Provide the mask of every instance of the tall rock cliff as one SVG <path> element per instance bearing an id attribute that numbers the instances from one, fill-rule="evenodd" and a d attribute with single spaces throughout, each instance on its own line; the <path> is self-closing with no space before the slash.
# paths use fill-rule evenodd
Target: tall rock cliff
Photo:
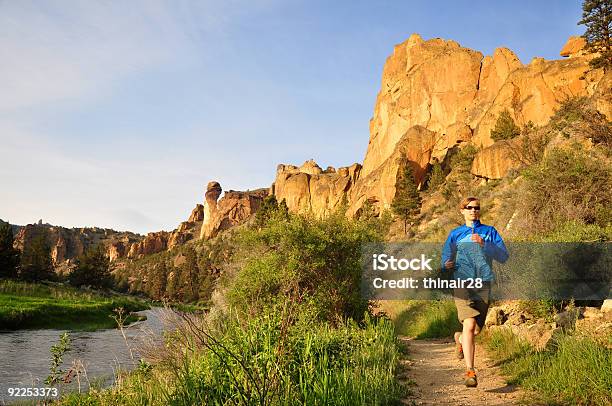
<path id="1" fill-rule="evenodd" d="M 349 204 L 348 215 L 355 215 L 367 199 L 380 209 L 388 209 L 395 194 L 395 182 L 400 158 L 407 158 L 413 166 L 417 184 L 422 184 L 429 169 L 434 162 L 444 162 L 450 151 L 471 143 L 483 149 L 475 161 L 474 174 L 486 178 L 498 178 L 515 165 L 501 146 L 495 145 L 489 135 L 500 113 L 507 109 L 519 127 L 529 123 L 544 126 L 561 102 L 569 97 L 587 96 L 593 99 L 598 110 L 610 118 L 611 110 L 610 102 L 612 75 L 601 70 L 590 70 L 588 63 L 591 57 L 582 51 L 585 42 L 572 36 L 560 54 L 570 58 L 549 61 L 537 57 L 525 66 L 512 51 L 506 48 L 497 48 L 491 57 L 461 46 L 455 41 L 436 38 L 425 41 L 416 33 L 396 47 L 384 65 L 381 88 L 376 100 L 373 117 L 370 121 L 370 138 L 363 165 L 350 180 L 337 186 L 332 179 L 321 180 L 327 173 L 313 173 L 284 164 L 278 169 L 274 192 L 278 199 L 285 198 L 291 210 L 302 211 L 307 208 L 320 215 L 334 208 L 340 199 L 346 197 Z M 320 191 L 312 185 L 326 184 Z"/>

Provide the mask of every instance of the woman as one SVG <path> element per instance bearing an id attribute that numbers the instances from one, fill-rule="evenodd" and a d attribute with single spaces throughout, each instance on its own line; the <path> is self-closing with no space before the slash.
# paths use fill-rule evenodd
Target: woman
<path id="1" fill-rule="evenodd" d="M 459 319 L 463 326 L 462 332 L 455 332 L 456 351 L 459 358 L 465 358 L 466 368 L 465 383 L 467 387 L 477 387 L 477 379 L 474 367 L 474 353 L 475 349 L 474 338 L 484 326 L 490 300 L 491 282 L 494 278 L 492 267 L 492 261 L 505 262 L 508 258 L 508 252 L 501 237 L 494 227 L 482 224 L 480 220 L 480 200 L 475 197 L 467 197 L 461 201 L 459 208 L 465 220 L 465 225 L 460 226 L 451 231 L 446 241 L 442 254 L 442 262 L 445 270 L 454 270 L 454 278 L 463 281 L 463 288 L 454 290 L 455 302 Z"/>

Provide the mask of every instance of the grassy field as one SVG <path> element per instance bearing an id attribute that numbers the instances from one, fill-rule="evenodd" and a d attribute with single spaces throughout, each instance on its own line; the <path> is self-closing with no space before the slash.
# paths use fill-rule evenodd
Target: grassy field
<path id="1" fill-rule="evenodd" d="M 112 317 L 114 309 L 122 307 L 128 312 L 147 309 L 148 305 L 142 301 L 122 296 L 107 296 L 99 293 L 82 291 L 71 287 L 60 285 L 45 285 L 3 280 L 0 284 L 0 329 L 29 329 L 48 328 L 74 330 L 91 330 L 116 327 L 116 322 Z M 129 316 L 127 323 L 138 320 L 136 316 Z"/>

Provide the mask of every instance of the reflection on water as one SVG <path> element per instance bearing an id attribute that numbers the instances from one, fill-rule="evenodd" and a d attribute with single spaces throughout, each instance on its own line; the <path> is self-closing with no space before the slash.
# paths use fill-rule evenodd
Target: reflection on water
<path id="1" fill-rule="evenodd" d="M 156 308 L 137 313 L 146 315 L 148 320 L 125 327 L 127 343 L 118 329 L 100 330 L 92 332 L 70 332 L 71 350 L 64 355 L 63 370 L 68 370 L 75 361 L 81 361 L 88 377 L 81 375 L 81 390 L 87 390 L 88 382 L 99 382 L 105 385 L 111 384 L 116 370 L 121 369 L 133 369 L 137 364 L 140 357 L 138 349 L 148 342 L 161 340 L 165 320 L 169 319 L 167 312 L 172 311 L 161 308 Z M 44 381 L 49 373 L 50 347 L 59 342 L 59 337 L 65 330 L 44 329 L 46 330 L 24 330 L 0 332 L 0 404 L 6 404 L 22 398 L 8 397 L 8 388 L 21 387 L 44 387 Z M 78 390 L 78 385 L 75 379 L 71 386 L 72 390 Z M 134 362 L 131 358 L 128 346 L 133 350 Z"/>

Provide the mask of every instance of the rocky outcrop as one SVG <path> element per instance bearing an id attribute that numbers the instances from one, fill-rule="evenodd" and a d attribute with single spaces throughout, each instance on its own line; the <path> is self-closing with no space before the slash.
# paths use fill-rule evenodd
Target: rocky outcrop
<path id="1" fill-rule="evenodd" d="M 342 167 L 336 170 L 332 167 L 322 170 L 313 160 L 309 160 L 300 167 L 282 164 L 277 167 L 276 178 L 272 186 L 272 192 L 278 201 L 285 200 L 289 211 L 303 213 L 310 212 L 319 217 L 330 214 L 340 206 L 343 202 L 347 202 L 349 198 L 349 191 L 359 176 L 361 165 L 355 164 L 349 167 Z"/>
<path id="2" fill-rule="evenodd" d="M 394 170 L 382 168 L 394 161 L 389 159 L 402 139 L 415 128 L 424 128 L 427 139 L 408 144 L 405 148 L 407 154 L 413 157 L 428 157 L 430 161 L 417 165 L 422 169 L 435 160 L 442 162 L 451 149 L 468 141 L 483 149 L 494 144 L 490 134 L 500 113 L 507 109 L 519 127 L 531 122 L 537 125 L 544 125 L 564 99 L 571 96 L 592 96 L 598 109 L 605 114 L 609 114 L 610 80 L 603 79 L 603 70 L 590 70 L 588 64 L 590 56 L 579 53 L 580 39 L 569 41 L 565 53 L 573 56 L 569 59 L 549 61 L 537 57 L 527 65 L 523 65 L 513 52 L 506 48 L 497 48 L 492 56 L 484 56 L 479 52 L 462 47 L 458 43 L 437 38 L 425 41 L 417 34 L 413 34 L 408 40 L 396 46 L 384 66 L 381 87 L 370 124 L 370 138 L 360 177 L 355 187 L 362 190 L 356 197 L 362 201 L 365 194 L 369 194 L 384 205 L 389 199 L 386 195 L 393 180 L 379 175 L 383 172 L 394 176 Z M 495 178 L 512 166 L 506 156 L 500 164 L 492 162 L 502 157 L 502 148 L 497 146 L 481 154 L 474 171 L 485 178 Z M 377 181 L 369 177 L 376 172 Z M 358 185 L 361 181 L 367 183 L 368 187 Z M 371 193 L 363 193 L 364 188 L 369 188 Z"/>
<path id="3" fill-rule="evenodd" d="M 586 42 L 584 38 L 580 36 L 571 36 L 563 47 L 560 52 L 560 56 L 565 57 L 573 57 L 580 56 L 584 55 L 584 47 L 586 46 Z"/>
<path id="4" fill-rule="evenodd" d="M 14 240 L 15 248 L 21 250 L 37 236 L 42 233 L 46 233 L 48 243 L 51 248 L 51 255 L 53 263 L 56 268 L 69 267 L 75 259 L 89 248 L 98 244 L 103 244 L 106 248 L 107 254 L 111 260 L 125 257 L 127 253 L 127 247 L 142 240 L 143 236 L 129 232 L 120 232 L 113 230 L 94 227 L 90 228 L 68 228 L 39 223 L 41 224 L 30 224 L 19 228 Z"/>
<path id="5" fill-rule="evenodd" d="M 518 168 L 520 164 L 514 157 L 513 148 L 517 148 L 515 141 L 512 140 L 508 141 L 499 141 L 479 151 L 474 158 L 471 169 L 471 173 L 476 176 L 488 179 L 501 179 L 512 169 Z"/>
<path id="6" fill-rule="evenodd" d="M 227 191 L 220 200 L 217 200 L 221 193 L 222 189 L 219 183 L 212 181 L 207 186 L 207 190 L 205 194 L 204 215 L 203 223 L 201 229 L 200 238 L 207 239 L 216 236 L 220 231 L 225 230 L 242 223 L 250 218 L 257 210 L 269 192 L 268 188 L 251 191 Z"/>
<path id="7" fill-rule="evenodd" d="M 142 241 L 132 244 L 130 248 L 127 256 L 130 258 L 136 258 L 156 253 L 163 251 L 167 249 L 170 233 L 163 231 L 148 233 L 146 237 Z"/>
<path id="8" fill-rule="evenodd" d="M 180 223 L 179 227 L 171 232 L 168 241 L 167 248 L 170 249 L 178 245 L 181 245 L 193 239 L 197 239 L 200 235 L 204 217 L 204 205 L 198 203 L 192 211 L 188 220 Z"/>
<path id="9" fill-rule="evenodd" d="M 408 130 L 396 144 L 392 153 L 378 168 L 366 176 L 362 175 L 351 190 L 347 215 L 355 216 L 366 201 L 369 201 L 377 212 L 383 209 L 389 209 L 395 193 L 395 184 L 402 159 L 407 159 L 414 169 L 416 185 L 420 186 L 424 180 L 428 164 L 435 148 L 435 133 L 420 126 L 414 126 Z"/>

